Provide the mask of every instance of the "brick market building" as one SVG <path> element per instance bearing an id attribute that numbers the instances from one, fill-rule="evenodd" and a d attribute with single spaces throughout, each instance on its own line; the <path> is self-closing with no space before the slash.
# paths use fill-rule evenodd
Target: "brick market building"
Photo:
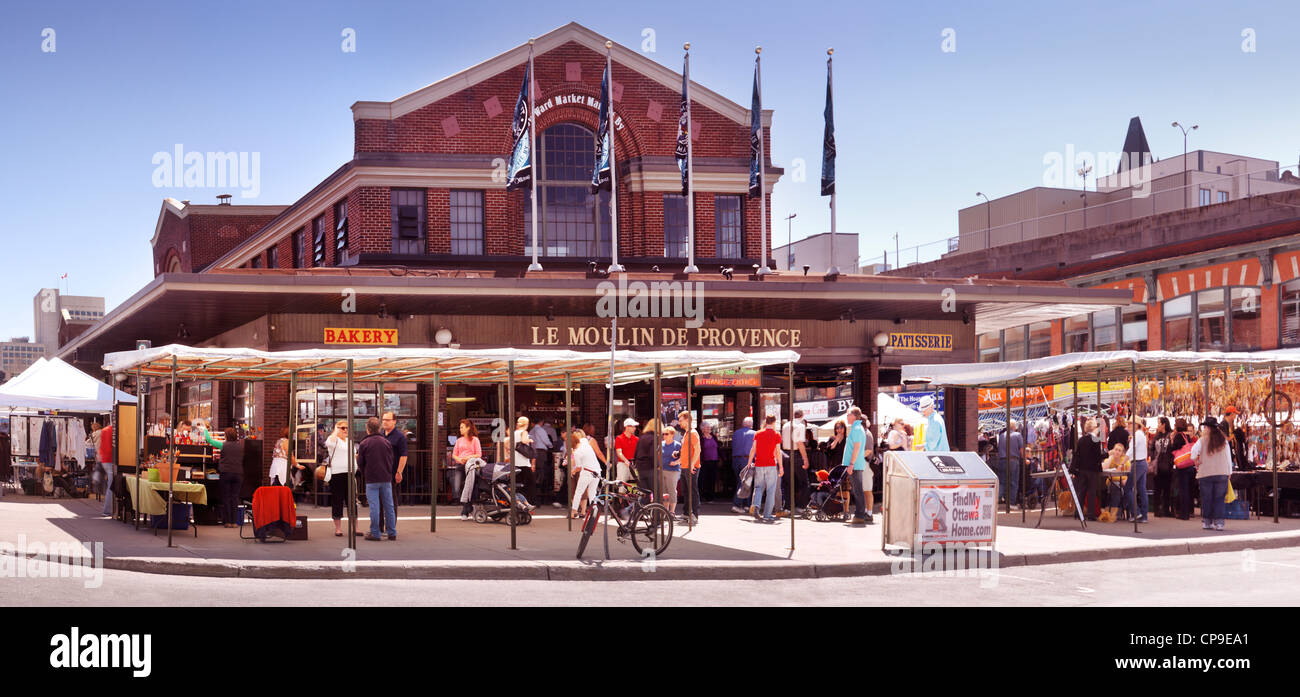
<path id="1" fill-rule="evenodd" d="M 505 191 L 504 162 L 509 151 L 511 114 L 528 59 L 526 43 L 394 101 L 354 103 L 354 157 L 288 206 L 197 205 L 168 199 L 162 204 L 152 242 L 155 279 L 64 348 L 61 356 L 94 373 L 107 352 L 133 349 L 136 341 L 277 350 L 340 347 L 362 329 L 390 330 L 358 335 L 404 347 L 536 347 L 607 351 L 609 319 L 598 315 L 597 305 L 612 249 L 607 192 L 588 193 L 606 39 L 575 23 L 539 36 L 534 43 L 541 271 L 531 271 L 531 207 L 527 190 Z M 700 272 L 686 275 L 686 206 L 674 153 L 682 75 L 624 47 L 613 45 L 613 98 L 616 118 L 619 261 L 629 269 L 622 283 L 695 283 L 705 303 L 690 325 L 683 317 L 620 318 L 620 348 L 796 349 L 796 398 L 815 419 L 837 415 L 855 402 L 871 413 L 879 384 L 896 382 L 903 362 L 975 360 L 977 328 L 999 328 L 1017 318 L 1052 319 L 1123 302 L 1122 291 L 1079 292 L 1058 283 L 883 278 L 846 274 L 829 279 L 786 272 L 755 276 L 763 244 L 758 199 L 748 199 L 750 110 L 692 82 L 695 256 Z M 274 438 L 296 407 L 300 422 L 358 418 L 395 410 L 418 456 L 413 470 L 426 472 L 438 445 L 431 442 L 431 425 L 469 418 L 488 428 L 498 409 L 496 389 L 446 385 L 443 414 L 434 415 L 429 385 L 359 385 L 354 403 L 345 405 L 339 385 L 305 385 L 292 400 L 284 383 L 215 383 L 180 384 L 176 408 L 182 418 L 207 418 L 220 427 L 237 423 L 259 438 Z M 697 376 L 691 406 L 727 437 L 743 416 L 779 411 L 787 377 L 775 370 L 747 375 Z M 604 384 L 586 384 L 575 392 L 574 424 L 590 423 L 603 436 L 608 418 Z M 970 390 L 947 395 L 954 447 L 974 447 L 974 410 Z M 520 413 L 564 423 L 563 394 L 521 387 L 516 400 Z M 616 391 L 616 415 L 651 418 L 649 385 L 629 385 Z M 940 350 L 876 347 L 898 336 L 897 345 L 940 346 Z M 784 171 L 766 163 L 769 194 Z M 418 494 L 428 475 L 404 484 L 403 494 Z M 684 380 L 664 385 L 666 399 L 685 391 Z M 770 144 L 772 113 L 763 111 L 763 140 Z M 173 406 L 154 398 L 148 421 Z M 908 339 L 932 334 L 944 340 L 907 344 Z"/>

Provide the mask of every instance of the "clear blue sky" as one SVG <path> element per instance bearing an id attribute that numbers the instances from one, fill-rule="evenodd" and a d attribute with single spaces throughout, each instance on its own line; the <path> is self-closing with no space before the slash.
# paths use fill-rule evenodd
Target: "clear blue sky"
<path id="1" fill-rule="evenodd" d="M 764 105 L 775 110 L 771 159 L 788 170 L 796 157 L 807 162 L 807 181 L 778 183 L 773 204 L 778 245 L 785 242 L 784 216 L 795 211 L 795 238 L 829 229 L 826 200 L 817 195 L 827 46 L 836 47 L 839 230 L 860 233 L 862 258 L 878 256 L 898 232 L 903 248 L 956 234 L 956 210 L 974 203 L 977 189 L 995 197 L 1040 184 L 1048 152 L 1120 150 L 1129 117 L 1140 115 L 1157 158 L 1181 152 L 1181 136 L 1169 122 L 1199 123 L 1190 146 L 1293 162 L 1300 158 L 1295 71 L 1300 62 L 1300 5 L 1280 2 L 1189 3 L 895 2 L 750 2 L 532 3 L 492 2 L 7 3 L 0 11 L 0 139 L 7 162 L 0 169 L 0 234 L 4 241 L 0 338 L 32 333 L 31 297 L 67 273 L 70 293 L 105 296 L 111 309 L 152 278 L 149 243 L 163 196 L 213 203 L 219 190 L 154 188 L 152 156 L 179 143 L 194 151 L 260 151 L 261 196 L 236 203 L 284 204 L 294 201 L 352 155 L 351 103 L 358 100 L 390 100 L 575 20 L 636 50 L 646 27 L 656 31 L 655 59 L 679 71 L 681 42 L 693 42 L 693 79 L 740 103 L 748 103 L 754 44 L 764 45 Z M 339 50 L 344 26 L 357 31 L 357 52 Z M 55 29 L 55 53 L 42 53 L 42 29 Z M 1242 52 L 1242 30 L 1255 30 L 1256 52 Z M 955 30 L 956 52 L 943 52 L 944 28 Z"/>

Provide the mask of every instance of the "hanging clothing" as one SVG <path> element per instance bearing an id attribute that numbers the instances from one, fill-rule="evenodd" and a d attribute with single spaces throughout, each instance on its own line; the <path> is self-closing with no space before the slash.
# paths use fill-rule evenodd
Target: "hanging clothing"
<path id="1" fill-rule="evenodd" d="M 52 419 L 47 419 L 42 422 L 37 450 L 39 459 L 44 466 L 50 469 L 55 469 L 58 459 L 58 443 L 56 427 Z"/>
<path id="2" fill-rule="evenodd" d="M 0 482 L 11 480 L 12 474 L 12 456 L 10 435 L 7 433 L 0 432 Z"/>
<path id="3" fill-rule="evenodd" d="M 13 456 L 25 456 L 29 455 L 28 444 L 28 419 L 24 416 L 15 416 L 10 418 L 11 440 L 11 451 Z"/>

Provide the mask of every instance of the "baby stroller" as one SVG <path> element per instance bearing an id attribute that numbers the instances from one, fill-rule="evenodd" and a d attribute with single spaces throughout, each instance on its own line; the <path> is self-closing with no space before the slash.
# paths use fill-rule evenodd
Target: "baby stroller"
<path id="1" fill-rule="evenodd" d="M 532 518 L 531 513 L 535 507 L 529 503 L 524 495 L 517 490 L 514 509 L 509 505 L 510 474 L 512 465 L 499 464 L 493 465 L 487 463 L 480 458 L 472 458 L 466 465 L 466 478 L 474 477 L 474 481 L 470 501 L 473 511 L 472 516 L 475 523 L 498 522 L 509 515 L 517 516 L 515 522 L 519 525 L 529 524 Z"/>
<path id="2" fill-rule="evenodd" d="M 842 465 L 836 465 L 828 471 L 824 470 L 815 471 L 817 481 L 810 484 L 811 492 L 809 503 L 803 510 L 803 519 L 814 519 L 818 521 L 829 521 L 841 519 L 845 512 L 845 508 L 839 494 L 843 482 L 849 469 Z"/>

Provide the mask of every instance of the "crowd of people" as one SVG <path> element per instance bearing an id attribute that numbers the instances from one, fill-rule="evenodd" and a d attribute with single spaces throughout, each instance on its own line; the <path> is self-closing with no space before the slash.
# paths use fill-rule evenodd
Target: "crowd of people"
<path id="1" fill-rule="evenodd" d="M 1244 433 L 1235 407 L 1225 408 L 1222 420 L 1207 416 L 1195 426 L 1186 418 L 1129 419 L 1122 413 L 1071 421 L 1068 414 L 1058 413 L 1027 426 L 1011 419 L 1009 437 L 999 429 L 982 438 L 981 448 L 999 479 L 1004 500 L 1013 507 L 1021 501 L 1020 489 L 1028 452 L 1037 457 L 1040 470 L 1054 470 L 1067 461 L 1077 502 L 1072 500 L 1088 520 L 1108 519 L 1109 514 L 1147 523 L 1150 515 L 1190 520 L 1199 500 L 1202 529 L 1224 531 L 1230 477 L 1233 469 L 1250 469 Z M 1044 495 L 1048 482 L 1036 479 L 1031 494 Z"/>

